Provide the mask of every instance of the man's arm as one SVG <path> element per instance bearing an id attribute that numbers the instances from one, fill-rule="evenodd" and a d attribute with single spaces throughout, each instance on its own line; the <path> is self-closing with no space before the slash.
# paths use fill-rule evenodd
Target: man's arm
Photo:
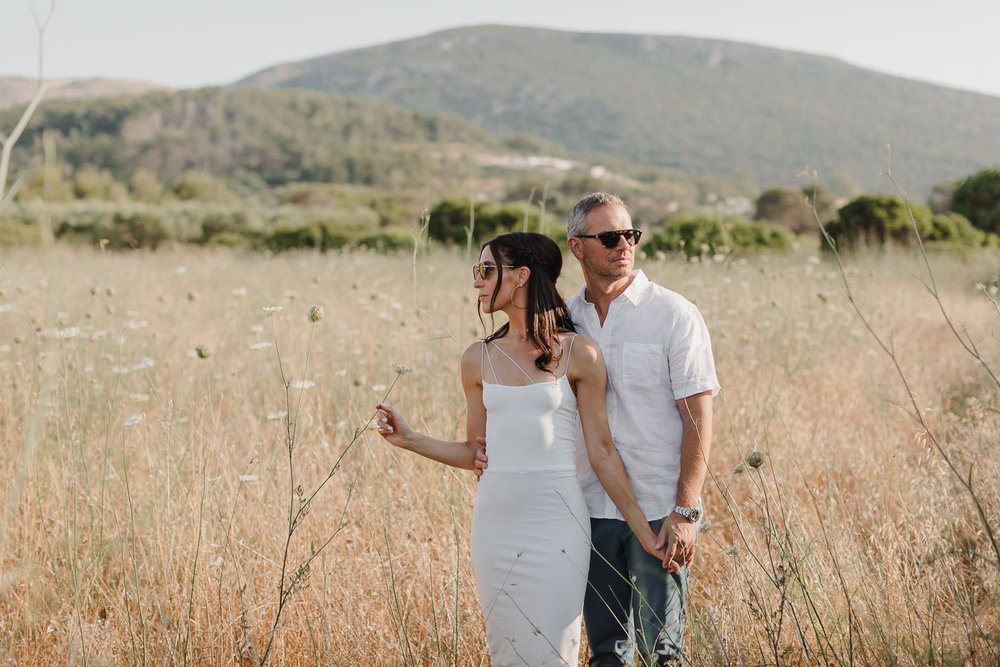
<path id="1" fill-rule="evenodd" d="M 697 507 L 706 474 L 711 447 L 712 429 L 712 391 L 706 391 L 677 400 L 677 405 L 683 424 L 680 475 L 678 483 L 675 504 L 687 507 Z M 662 565 L 672 570 L 671 561 L 676 560 L 689 568 L 693 560 L 697 535 L 697 524 L 676 513 L 672 513 L 665 519 L 658 543 L 666 545 L 667 557 Z"/>

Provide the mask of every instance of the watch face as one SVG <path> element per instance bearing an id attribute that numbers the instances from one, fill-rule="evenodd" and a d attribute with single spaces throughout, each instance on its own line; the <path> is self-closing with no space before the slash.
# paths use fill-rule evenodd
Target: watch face
<path id="1" fill-rule="evenodd" d="M 696 508 L 690 510 L 688 517 L 692 522 L 696 522 L 700 519 L 701 514 L 700 510 Z"/>

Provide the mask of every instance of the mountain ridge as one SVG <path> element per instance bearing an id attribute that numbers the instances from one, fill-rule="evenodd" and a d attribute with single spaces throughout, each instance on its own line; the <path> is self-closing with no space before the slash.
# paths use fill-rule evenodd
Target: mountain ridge
<path id="1" fill-rule="evenodd" d="M 793 182 L 806 165 L 819 170 L 821 180 L 838 179 L 871 190 L 886 190 L 891 185 L 877 175 L 885 166 L 885 143 L 893 144 L 896 171 L 911 189 L 927 191 L 933 183 L 959 177 L 1000 159 L 1000 98 L 869 70 L 835 58 L 739 42 L 695 37 L 573 32 L 494 25 L 450 29 L 395 42 L 337 52 L 267 68 L 236 81 L 235 86 L 303 88 L 342 95 L 383 99 L 414 110 L 454 113 L 493 132 L 527 132 L 590 155 L 610 154 L 637 162 L 694 174 L 752 178 L 758 187 Z"/>

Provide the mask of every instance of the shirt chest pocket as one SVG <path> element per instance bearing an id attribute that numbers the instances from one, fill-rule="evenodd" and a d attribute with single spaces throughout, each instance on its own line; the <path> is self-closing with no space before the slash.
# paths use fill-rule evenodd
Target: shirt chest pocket
<path id="1" fill-rule="evenodd" d="M 662 368 L 665 363 L 662 346 L 655 344 L 633 343 L 625 343 L 623 350 L 623 381 L 627 386 L 636 387 L 652 387 L 660 385 Z"/>

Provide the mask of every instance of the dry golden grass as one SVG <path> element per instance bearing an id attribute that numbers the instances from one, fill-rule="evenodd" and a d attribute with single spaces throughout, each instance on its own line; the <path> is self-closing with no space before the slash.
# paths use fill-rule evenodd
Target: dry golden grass
<path id="1" fill-rule="evenodd" d="M 395 378 L 392 361 L 416 368 L 400 378 L 389 399 L 430 433 L 456 437 L 464 426 L 464 403 L 457 376 L 458 354 L 478 332 L 464 254 L 439 252 L 418 259 L 369 254 L 252 256 L 186 250 L 114 255 L 59 249 L 7 251 L 0 258 L 0 470 L 4 489 L 0 544 L 0 661 L 4 664 L 256 664 L 265 650 L 277 607 L 290 497 L 282 385 L 274 339 L 290 382 L 309 380 L 316 386 L 289 392 L 296 429 L 293 469 L 306 497 L 325 478 Z M 996 664 L 1000 631 L 996 558 L 970 499 L 915 421 L 899 376 L 850 308 L 834 264 L 801 254 L 731 263 L 643 262 L 649 277 L 688 296 L 701 307 L 713 336 L 723 394 L 716 403 L 716 435 L 705 496 L 710 526 L 702 537 L 692 584 L 687 641 L 690 664 Z M 291 539 L 289 573 L 332 535 L 285 609 L 275 635 L 270 664 L 489 664 L 468 561 L 468 529 L 475 488 L 473 477 L 389 448 L 371 430 L 361 433 Z M 918 279 L 923 267 L 912 257 L 891 255 L 848 261 L 848 275 L 862 309 L 894 348 L 932 429 L 963 470 L 974 467 L 974 486 L 992 528 L 1000 528 L 999 389 L 956 341 Z M 997 256 L 932 257 L 948 312 L 966 328 L 994 369 L 1000 368 L 1000 316 L 975 285 L 998 270 Z M 581 282 L 572 261 L 560 286 L 568 296 Z M 763 454 L 762 468 L 733 471 L 755 449 Z M 312 304 L 323 304 L 327 316 L 314 326 L 305 317 Z M 268 319 L 262 306 L 284 306 Z"/>

